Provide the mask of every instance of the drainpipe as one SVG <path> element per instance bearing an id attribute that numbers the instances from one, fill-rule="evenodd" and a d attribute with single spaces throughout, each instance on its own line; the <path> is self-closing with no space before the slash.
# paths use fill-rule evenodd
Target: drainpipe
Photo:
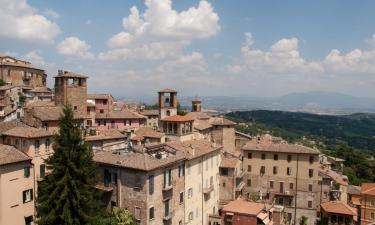
<path id="1" fill-rule="evenodd" d="M 294 218 L 294 225 L 296 225 L 296 219 L 297 205 L 297 201 L 298 185 L 298 178 L 299 162 L 299 155 L 297 152 L 297 162 L 296 177 L 295 176 L 296 181 L 296 185 L 295 200 Z"/>

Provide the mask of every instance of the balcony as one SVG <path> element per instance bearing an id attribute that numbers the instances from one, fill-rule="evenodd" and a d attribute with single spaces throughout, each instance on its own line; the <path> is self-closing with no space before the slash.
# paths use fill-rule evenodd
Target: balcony
<path id="1" fill-rule="evenodd" d="M 164 213 L 163 219 L 164 221 L 168 221 L 172 219 L 173 215 L 173 211 L 169 211 L 169 212 Z"/>
<path id="2" fill-rule="evenodd" d="M 244 174 L 245 174 L 244 170 L 239 170 L 241 171 L 237 171 L 236 176 L 237 179 L 242 178 L 243 178 Z"/>
<path id="3" fill-rule="evenodd" d="M 206 195 L 211 193 L 214 189 L 213 185 L 208 186 L 210 187 L 203 188 L 203 193 Z"/>
<path id="4" fill-rule="evenodd" d="M 112 189 L 114 189 L 112 185 L 108 184 L 100 183 L 96 185 L 95 184 L 95 188 L 102 191 L 106 192 L 110 192 L 114 190 Z"/>
<path id="5" fill-rule="evenodd" d="M 169 191 L 173 189 L 173 186 L 171 185 L 166 186 L 168 185 L 164 185 L 163 190 L 165 192 Z"/>

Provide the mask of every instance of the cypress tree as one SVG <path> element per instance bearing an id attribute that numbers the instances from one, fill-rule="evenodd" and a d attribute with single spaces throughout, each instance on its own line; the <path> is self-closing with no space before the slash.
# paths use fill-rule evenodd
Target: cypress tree
<path id="1" fill-rule="evenodd" d="M 80 123 L 74 119 L 71 107 L 65 107 L 63 116 L 59 120 L 60 133 L 55 136 L 54 150 L 54 154 L 46 160 L 47 169 L 51 172 L 39 185 L 37 200 L 37 221 L 38 225 L 81 225 L 102 224 L 104 211 L 99 202 L 99 197 L 94 189 L 95 181 L 95 172 L 96 166 L 92 159 L 93 154 L 89 147 L 83 140 L 81 136 Z"/>

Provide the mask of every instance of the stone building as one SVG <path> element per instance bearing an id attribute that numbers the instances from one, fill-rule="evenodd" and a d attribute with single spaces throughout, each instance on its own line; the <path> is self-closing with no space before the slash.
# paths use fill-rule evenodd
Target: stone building
<path id="1" fill-rule="evenodd" d="M 23 112 L 22 107 L 24 102 L 21 102 L 22 90 L 24 89 L 20 86 L 8 85 L 3 85 L 5 86 L 0 86 L 0 121 L 9 121 L 13 120 L 18 119 L 23 115 Z"/>
<path id="2" fill-rule="evenodd" d="M 45 101 L 52 102 L 54 98 L 54 94 L 51 89 L 48 88 L 44 86 L 40 87 L 30 88 L 24 88 L 24 93 L 26 98 L 26 102 Z"/>
<path id="3" fill-rule="evenodd" d="M 245 185 L 243 178 L 244 174 L 242 159 L 242 154 L 234 152 L 223 152 L 221 156 L 222 160 L 219 167 L 220 171 L 220 199 L 219 206 L 221 210 L 224 205 L 228 204 L 229 202 L 237 199 L 237 198 L 242 196 L 242 192 Z"/>
<path id="4" fill-rule="evenodd" d="M 29 62 L 21 60 L 8 56 L 0 56 L 0 78 L 8 84 L 16 86 L 28 86 L 33 88 L 36 87 L 46 86 L 46 79 L 47 75 L 46 75 L 44 70 L 36 67 Z"/>
<path id="5" fill-rule="evenodd" d="M 129 132 L 134 131 L 142 126 L 146 123 L 146 118 L 143 116 L 134 111 L 131 111 L 127 109 L 125 109 L 121 111 L 111 111 L 107 113 L 103 114 L 96 114 L 95 119 L 96 125 L 96 129 L 98 130 L 102 130 L 117 129 L 121 131 L 125 131 Z"/>
<path id="6" fill-rule="evenodd" d="M 122 134 L 121 132 L 115 129 L 100 131 L 95 135 L 87 136 L 85 137 L 85 141 L 89 143 L 94 151 L 113 151 L 127 148 L 129 144 L 128 138 L 127 135 Z"/>
<path id="7" fill-rule="evenodd" d="M 34 168 L 31 162 L 31 158 L 21 151 L 12 146 L 0 144 L 0 223 L 5 225 L 9 224 L 19 225 L 24 224 L 29 225 L 33 224 L 35 211 L 34 208 L 34 195 L 35 190 L 34 185 Z"/>
<path id="8" fill-rule="evenodd" d="M 95 151 L 94 160 L 101 165 L 99 166 L 98 173 L 102 181 L 96 187 L 106 193 L 103 200 L 110 206 L 115 206 L 128 209 L 135 217 L 141 225 L 152 224 L 158 225 L 163 224 L 184 224 L 185 210 L 185 185 L 184 164 L 185 156 L 184 152 L 178 151 L 166 145 L 156 145 L 146 148 L 132 149 L 128 151 L 124 150 L 115 152 Z"/>
<path id="9" fill-rule="evenodd" d="M 133 145 L 153 144 L 158 143 L 165 143 L 166 139 L 166 135 L 164 133 L 154 129 L 155 128 L 147 127 L 140 127 L 139 129 L 135 130 L 134 134 L 131 134 L 131 140 Z"/>
<path id="10" fill-rule="evenodd" d="M 185 196 L 181 196 L 185 198 L 185 224 L 191 224 L 195 225 L 202 224 L 209 224 L 212 215 L 218 215 L 219 205 L 219 173 L 220 155 L 222 147 L 206 140 L 193 140 L 182 142 L 178 141 L 174 142 L 167 142 L 166 145 L 172 148 L 185 153 L 186 154 L 185 167 Z"/>
<path id="11" fill-rule="evenodd" d="M 72 109 L 80 115 L 87 115 L 87 105 L 86 107 L 87 101 L 87 77 L 73 72 L 59 70 L 57 76 L 55 76 L 55 102 L 56 106 L 62 106 L 71 105 Z"/>
<path id="12" fill-rule="evenodd" d="M 195 100 L 192 100 L 192 107 L 191 111 L 194 112 L 201 112 L 202 108 L 201 100 L 197 99 L 193 99 Z"/>
<path id="13" fill-rule="evenodd" d="M 87 98 L 87 102 L 95 105 L 95 110 L 96 114 L 104 114 L 108 113 L 113 110 L 114 104 L 114 99 L 112 95 L 110 94 L 88 94 Z"/>
<path id="14" fill-rule="evenodd" d="M 183 116 L 179 115 L 175 115 L 171 116 L 167 116 L 161 119 L 160 120 L 160 126 L 162 130 L 166 135 L 167 139 L 167 141 L 174 141 L 179 140 L 181 141 L 192 140 L 194 139 L 193 128 L 193 123 L 194 119 L 187 115 Z"/>
<path id="15" fill-rule="evenodd" d="M 159 110 L 141 110 L 140 113 L 142 115 L 146 117 L 147 117 L 147 123 L 146 121 L 147 126 L 152 127 L 158 127 L 159 123 Z"/>
<path id="16" fill-rule="evenodd" d="M 167 88 L 158 92 L 159 98 L 158 96 L 159 114 L 159 120 L 164 118 L 168 116 L 172 116 L 177 115 L 177 108 L 178 104 L 177 97 L 177 91 Z"/>
<path id="17" fill-rule="evenodd" d="M 316 223 L 317 215 L 320 203 L 320 178 L 318 174 L 319 168 L 319 150 L 310 148 L 296 144 L 289 144 L 279 139 L 268 136 L 255 138 L 250 141 L 242 148 L 243 152 L 243 164 L 245 172 L 244 178 L 247 184 L 244 190 L 244 194 L 247 194 L 249 198 L 256 198 L 270 203 L 274 202 L 277 205 L 281 205 L 285 207 L 285 221 L 292 224 L 298 224 L 302 216 L 308 217 L 308 224 L 312 225 Z"/>
<path id="18" fill-rule="evenodd" d="M 360 222 L 361 225 L 373 224 L 375 221 L 375 183 L 362 183 L 361 188 L 361 195 Z"/>

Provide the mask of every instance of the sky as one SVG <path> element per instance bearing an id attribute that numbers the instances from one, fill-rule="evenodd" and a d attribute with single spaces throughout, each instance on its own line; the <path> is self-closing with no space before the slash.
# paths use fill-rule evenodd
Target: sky
<path id="1" fill-rule="evenodd" d="M 281 96 L 289 93 L 315 91 L 335 92 L 358 96 L 375 97 L 375 1 L 317 0 L 254 1 L 244 0 L 231 1 L 215 0 L 145 0 L 111 1 L 93 0 L 89 1 L 79 0 L 0 0 L 0 54 L 8 55 L 27 60 L 46 70 L 48 77 L 48 85 L 53 87 L 53 78 L 59 69 L 68 70 L 89 76 L 89 93 L 112 93 L 115 97 L 138 98 L 154 96 L 157 91 L 166 87 L 175 88 L 182 96 L 235 96 L 266 97 Z"/>

